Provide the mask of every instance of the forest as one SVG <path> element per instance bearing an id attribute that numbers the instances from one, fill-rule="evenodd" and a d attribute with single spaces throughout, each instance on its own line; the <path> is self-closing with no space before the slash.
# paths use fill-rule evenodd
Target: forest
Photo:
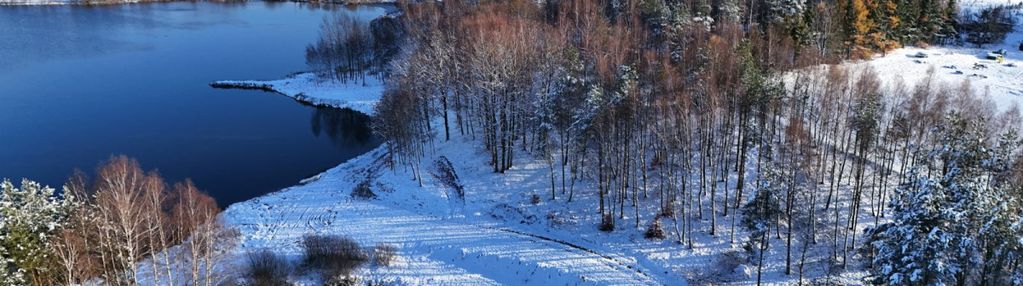
<path id="1" fill-rule="evenodd" d="M 545 200 L 571 202 L 577 192 L 596 192 L 600 199 L 591 207 L 602 219 L 598 229 L 609 232 L 644 228 L 648 237 L 670 237 L 689 248 L 697 231 L 743 243 L 757 268 L 757 283 L 766 251 L 784 251 L 785 274 L 801 277 L 808 253 L 824 253 L 837 272 L 862 262 L 869 271 L 868 283 L 895 285 L 1003 285 L 1019 282 L 1021 205 L 1020 116 L 1017 106 L 1001 109 L 965 81 L 958 85 L 936 81 L 933 67 L 923 81 L 910 84 L 882 79 L 870 68 L 853 69 L 840 64 L 847 59 L 866 59 L 904 45 L 982 44 L 1001 41 L 1014 24 L 1003 6 L 961 18 L 956 1 L 658 1 L 525 1 L 444 2 L 404 6 L 404 49 L 381 68 L 388 86 L 377 108 L 373 129 L 386 140 L 393 166 L 405 166 L 417 174 L 424 153 L 457 133 L 474 139 L 486 150 L 493 172 L 501 173 L 512 168 L 520 156 L 540 160 L 548 166 L 550 184 Z M 574 188 L 582 180 L 595 182 L 596 190 Z M 661 218 L 675 222 L 674 231 L 662 231 Z M 645 205 L 657 204 L 656 213 L 641 213 Z"/>
<path id="2" fill-rule="evenodd" d="M 749 0 L 607 0 L 487 1 L 399 2 L 400 13 L 364 24 L 343 16 L 325 18 L 320 40 L 306 48 L 306 63 L 332 81 L 366 85 L 368 77 L 382 80 L 386 86 L 374 113 L 372 129 L 385 143 L 389 168 L 409 170 L 422 185 L 426 155 L 456 135 L 469 138 L 480 146 L 492 172 L 500 175 L 529 160 L 542 162 L 547 171 L 542 202 L 571 204 L 581 193 L 594 193 L 598 199 L 583 212 L 600 219 L 593 228 L 603 232 L 638 232 L 647 239 L 676 241 L 680 251 L 693 248 L 696 235 L 723 237 L 742 247 L 759 284 L 768 253 L 784 253 L 784 273 L 796 284 L 810 284 L 803 267 L 811 260 L 826 260 L 831 274 L 857 268 L 867 272 L 864 283 L 883 285 L 1014 285 L 1023 282 L 1023 141 L 1019 134 L 1023 121 L 1017 106 L 998 106 L 968 81 L 949 83 L 937 80 L 934 67 L 920 82 L 908 83 L 843 63 L 871 58 L 904 46 L 983 45 L 1002 42 L 1015 25 L 1016 6 L 991 7 L 975 13 L 962 13 L 956 0 Z M 77 173 L 59 192 L 27 180 L 19 186 L 4 180 L 0 201 L 0 285 L 73 285 L 98 277 L 113 285 L 135 285 L 144 280 L 159 284 L 218 285 L 224 278 L 211 267 L 238 236 L 217 220 L 218 205 L 188 181 L 171 185 L 126 157 L 114 157 L 99 167 L 92 181 Z M 348 238 L 309 236 L 301 242 L 310 254 L 303 262 L 347 279 L 353 268 L 371 258 Z M 267 277 L 280 276 L 281 258 L 260 252 L 251 263 L 262 263 Z M 382 265 L 390 262 L 394 246 L 377 245 Z M 172 257 L 167 250 L 177 244 L 188 257 Z"/>

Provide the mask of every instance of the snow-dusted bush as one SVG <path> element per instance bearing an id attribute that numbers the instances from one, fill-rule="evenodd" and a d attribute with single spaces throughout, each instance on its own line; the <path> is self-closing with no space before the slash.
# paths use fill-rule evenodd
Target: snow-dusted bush
<path id="1" fill-rule="evenodd" d="M 324 286 L 356 286 L 361 285 L 361 278 L 354 276 L 341 276 L 337 277 L 333 277 L 324 281 Z"/>
<path id="2" fill-rule="evenodd" d="M 464 199 L 464 188 L 460 182 L 460 180 L 451 162 L 446 157 L 442 156 L 434 162 L 435 168 L 432 174 L 436 178 L 449 188 L 455 191 L 459 199 Z"/>
<path id="3" fill-rule="evenodd" d="M 305 255 L 303 263 L 305 267 L 313 269 L 319 270 L 323 278 L 325 283 L 335 285 L 347 285 L 355 279 L 351 274 L 357 268 L 369 260 L 369 255 L 360 246 L 356 241 L 346 236 L 330 235 L 308 235 L 303 238 L 303 244 Z"/>
<path id="4" fill-rule="evenodd" d="M 276 286 L 287 285 L 287 277 L 290 270 L 290 266 L 284 258 L 277 254 L 269 250 L 264 249 L 259 251 L 253 252 L 248 254 L 249 272 L 249 283 L 254 286 Z"/>
<path id="5" fill-rule="evenodd" d="M 605 232 L 609 232 L 614 231 L 615 227 L 615 223 L 614 221 L 613 214 L 608 213 L 603 216 L 599 227 L 600 230 Z"/>
<path id="6" fill-rule="evenodd" d="M 647 239 L 665 239 L 665 234 L 661 226 L 659 218 L 655 218 L 651 223 L 644 234 Z"/>
<path id="7" fill-rule="evenodd" d="M 660 208 L 660 210 L 658 214 L 658 217 L 669 218 L 673 216 L 674 212 L 674 205 L 672 204 L 663 204 Z"/>
<path id="8" fill-rule="evenodd" d="M 530 204 L 535 205 L 537 205 L 541 203 L 541 199 L 539 195 L 537 194 L 531 194 L 530 199 Z"/>
<path id="9" fill-rule="evenodd" d="M 386 244 L 378 244 L 373 251 L 373 260 L 375 265 L 380 266 L 390 266 L 393 260 L 397 254 L 397 249 L 394 245 Z"/>
<path id="10" fill-rule="evenodd" d="M 355 186 L 352 191 L 351 194 L 352 197 L 366 199 L 372 199 L 376 197 L 376 194 L 372 191 L 371 187 L 370 180 L 366 179 L 368 180 L 364 180 Z"/>

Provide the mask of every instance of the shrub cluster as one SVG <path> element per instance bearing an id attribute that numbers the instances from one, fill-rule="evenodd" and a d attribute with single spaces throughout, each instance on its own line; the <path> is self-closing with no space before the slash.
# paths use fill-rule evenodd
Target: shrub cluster
<path id="1" fill-rule="evenodd" d="M 290 271 L 290 266 L 284 258 L 273 252 L 266 249 L 250 253 L 248 258 L 249 266 L 249 282 L 254 286 L 278 286 L 287 285 L 287 277 Z"/>
<path id="2" fill-rule="evenodd" d="M 303 264 L 305 267 L 318 270 L 326 282 L 333 281 L 342 285 L 352 281 L 352 272 L 357 268 L 367 262 L 370 258 L 368 253 L 361 248 L 358 242 L 346 236 L 328 235 L 306 235 L 302 241 L 305 253 Z"/>

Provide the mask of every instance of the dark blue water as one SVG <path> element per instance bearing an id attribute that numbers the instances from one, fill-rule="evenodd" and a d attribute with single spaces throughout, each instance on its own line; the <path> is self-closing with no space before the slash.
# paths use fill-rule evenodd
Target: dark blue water
<path id="1" fill-rule="evenodd" d="M 385 12 L 382 7 L 334 8 L 328 10 L 291 3 L 251 3 L 246 4 L 170 3 L 84 7 L 0 7 L 0 178 L 19 179 L 25 177 L 58 187 L 77 168 L 91 174 L 98 163 L 120 153 L 138 159 L 145 169 L 157 169 L 169 182 L 191 177 L 199 187 L 214 195 L 223 206 L 295 184 L 299 180 L 363 153 L 379 144 L 367 127 L 368 118 L 348 111 L 307 107 L 283 96 L 259 91 L 212 89 L 207 83 L 222 79 L 276 79 L 292 72 L 305 70 L 304 48 L 317 39 L 320 22 L 331 13 L 351 13 L 367 20 Z"/>

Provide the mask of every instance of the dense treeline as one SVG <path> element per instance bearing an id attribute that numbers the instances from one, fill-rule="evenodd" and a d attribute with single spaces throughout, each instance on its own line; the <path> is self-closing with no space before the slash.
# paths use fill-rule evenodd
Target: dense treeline
<path id="1" fill-rule="evenodd" d="M 342 82 L 361 80 L 365 84 L 365 75 L 373 57 L 373 38 L 367 24 L 348 14 L 338 14 L 331 17 L 326 18 L 321 26 L 321 34 L 318 42 L 307 47 L 306 54 L 307 64 L 319 70 L 324 70 L 332 79 Z"/>
<path id="2" fill-rule="evenodd" d="M 407 36 L 403 51 L 390 63 L 386 92 L 377 107 L 374 128 L 386 140 L 394 166 L 408 166 L 419 178 L 421 161 L 432 145 L 449 140 L 453 132 L 482 143 L 494 172 L 505 172 L 525 153 L 548 164 L 551 201 L 572 202 L 578 192 L 595 192 L 601 231 L 615 231 L 626 225 L 658 236 L 662 219 L 673 223 L 672 239 L 691 249 L 695 233 L 727 237 L 734 243 L 743 243 L 758 270 L 771 246 L 784 252 L 785 275 L 797 275 L 802 284 L 806 263 L 825 263 L 831 274 L 864 260 L 875 283 L 884 284 L 974 283 L 996 274 L 1004 282 L 1023 274 L 1019 269 L 1020 248 L 1013 243 L 1023 236 L 1018 229 L 1021 161 L 1017 133 L 1022 125 L 1018 108 L 1000 113 L 984 95 L 977 95 L 967 81 L 958 86 L 937 81 L 933 72 L 915 84 L 880 79 L 874 71 L 831 64 L 848 57 L 862 57 L 909 43 L 946 43 L 959 41 L 955 1 L 695 1 L 560 1 L 450 1 L 404 5 L 403 28 Z M 898 248 L 908 237 L 933 239 L 939 246 L 920 239 L 910 248 Z M 949 228 L 947 237 L 936 237 L 927 223 Z M 581 180 L 592 184 L 597 190 L 575 188 Z"/>
<path id="3" fill-rule="evenodd" d="M 95 179 L 90 182 L 83 173 L 76 173 L 58 194 L 53 189 L 25 179 L 18 188 L 9 181 L 2 181 L 0 192 L 0 285 L 81 285 L 87 282 L 101 282 L 105 285 L 137 285 L 142 281 L 155 285 L 222 285 L 225 274 L 215 269 L 224 250 L 233 243 L 235 234 L 217 220 L 219 209 L 214 199 L 200 191 L 188 180 L 170 186 L 155 172 L 144 172 L 135 160 L 120 156 L 112 158 L 97 169 Z M 175 245 L 181 245 L 177 250 L 164 251 Z"/>
<path id="4" fill-rule="evenodd" d="M 961 25 L 965 32 L 965 36 L 964 40 L 973 44 L 980 46 L 1002 42 L 1008 33 L 1012 31 L 1015 24 L 1015 18 L 1012 17 L 1013 9 L 1018 9 L 1023 6 L 1023 2 L 1021 4 L 1014 7 L 1008 6 L 996 6 L 983 9 L 975 13 L 969 13 L 965 15 Z"/>
<path id="5" fill-rule="evenodd" d="M 398 53 L 399 42 L 403 37 L 403 30 L 397 20 L 389 16 L 384 16 L 367 22 L 344 12 L 326 17 L 320 27 L 320 36 L 318 41 L 306 47 L 306 62 L 312 68 L 323 73 L 328 78 L 342 83 L 357 82 L 365 85 L 367 74 L 379 75 L 379 71 Z"/>

